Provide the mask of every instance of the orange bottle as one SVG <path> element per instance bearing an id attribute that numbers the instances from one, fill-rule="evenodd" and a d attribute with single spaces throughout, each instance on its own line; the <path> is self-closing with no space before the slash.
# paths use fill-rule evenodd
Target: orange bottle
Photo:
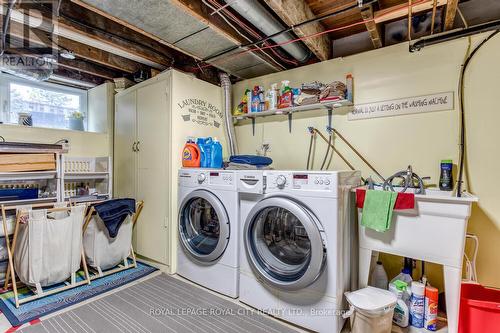
<path id="1" fill-rule="evenodd" d="M 200 167 L 200 160 L 201 156 L 199 147 L 198 146 L 194 141 L 193 139 L 189 138 L 183 150 L 182 157 L 182 163 L 183 167 L 187 167 L 198 168 Z"/>

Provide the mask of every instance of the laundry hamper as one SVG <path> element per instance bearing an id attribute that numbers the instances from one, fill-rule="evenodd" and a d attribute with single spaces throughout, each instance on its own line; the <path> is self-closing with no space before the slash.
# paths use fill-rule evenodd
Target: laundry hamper
<path id="1" fill-rule="evenodd" d="M 18 226 L 17 238 L 14 249 L 14 266 L 16 274 L 25 285 L 37 287 L 37 294 L 43 293 L 41 287 L 51 286 L 65 281 L 71 277 L 71 283 L 75 282 L 75 275 L 81 266 L 82 242 L 82 229 L 85 210 L 85 206 L 75 206 L 65 211 L 49 213 L 47 209 L 21 211 L 17 214 L 26 214 Z"/>
<path id="2" fill-rule="evenodd" d="M 98 272 L 98 278 L 106 275 L 111 272 L 102 273 L 105 271 L 123 264 L 122 266 L 112 270 L 114 272 L 124 269 L 129 268 L 128 256 L 132 256 L 133 263 L 130 267 L 136 267 L 135 259 L 132 247 L 132 234 L 134 225 L 141 210 L 143 205 L 142 201 L 137 203 L 135 213 L 126 217 L 122 223 L 115 237 L 111 237 L 109 232 L 100 216 L 95 211 L 92 206 L 87 214 L 86 221 L 84 227 L 83 246 L 87 264 Z"/>
<path id="3" fill-rule="evenodd" d="M 130 255 L 131 249 L 132 234 L 133 226 L 131 217 L 127 217 L 120 227 L 118 234 L 115 238 L 111 238 L 108 231 L 100 217 L 96 213 L 92 218 L 85 231 L 83 239 L 84 249 L 88 265 L 99 270 L 106 270 L 116 266 L 122 262 Z"/>

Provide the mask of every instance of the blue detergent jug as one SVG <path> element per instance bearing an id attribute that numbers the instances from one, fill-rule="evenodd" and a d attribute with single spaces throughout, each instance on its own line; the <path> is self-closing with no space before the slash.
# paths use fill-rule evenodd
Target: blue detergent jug
<path id="1" fill-rule="evenodd" d="M 203 168 L 209 168 L 211 167 L 212 147 L 212 140 L 211 136 L 206 138 L 198 138 L 197 140 L 197 144 L 200 149 L 201 156 L 200 163 L 200 167 Z"/>
<path id="2" fill-rule="evenodd" d="M 216 168 L 218 169 L 223 167 L 223 151 L 221 143 L 216 139 L 218 138 L 214 138 L 212 142 L 211 153 L 211 168 Z"/>

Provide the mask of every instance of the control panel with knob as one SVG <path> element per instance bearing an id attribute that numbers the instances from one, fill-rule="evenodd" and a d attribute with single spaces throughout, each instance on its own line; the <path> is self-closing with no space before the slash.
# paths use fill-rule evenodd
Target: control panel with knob
<path id="1" fill-rule="evenodd" d="M 279 189 L 283 189 L 285 186 L 287 182 L 287 180 L 285 176 L 283 175 L 278 175 L 276 179 L 276 184 Z"/>
<path id="2" fill-rule="evenodd" d="M 201 184 L 202 183 L 206 180 L 206 175 L 204 173 L 200 173 L 197 178 L 199 183 Z"/>

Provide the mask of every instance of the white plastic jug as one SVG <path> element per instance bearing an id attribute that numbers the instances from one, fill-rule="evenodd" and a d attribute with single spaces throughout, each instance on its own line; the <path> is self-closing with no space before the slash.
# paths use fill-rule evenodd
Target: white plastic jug
<path id="1" fill-rule="evenodd" d="M 397 297 L 389 291 L 371 287 L 367 287 L 356 291 L 345 293 L 346 298 L 350 305 L 350 310 L 342 316 L 345 318 L 350 318 L 351 329 L 351 333 L 390 333 L 392 326 L 392 319 L 395 305 L 397 301 Z"/>

